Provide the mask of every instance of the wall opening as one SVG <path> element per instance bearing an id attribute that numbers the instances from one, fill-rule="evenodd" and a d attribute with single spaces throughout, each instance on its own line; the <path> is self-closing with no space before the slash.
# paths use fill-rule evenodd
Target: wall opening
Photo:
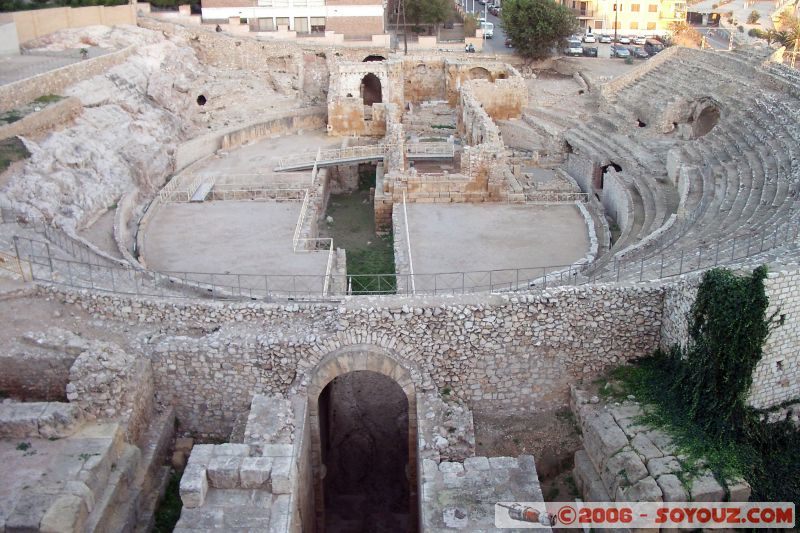
<path id="1" fill-rule="evenodd" d="M 382 88 L 380 80 L 374 73 L 368 73 L 363 77 L 361 84 L 361 91 L 364 105 L 371 106 L 376 103 L 382 103 Z"/>
<path id="2" fill-rule="evenodd" d="M 377 62 L 384 61 L 387 59 L 383 56 L 379 55 L 369 55 L 365 58 L 364 58 L 363 62 Z"/>
<path id="3" fill-rule="evenodd" d="M 637 125 L 639 128 L 643 128 L 646 127 L 647 124 L 641 120 L 639 119 L 637 119 Z"/>
<path id="4" fill-rule="evenodd" d="M 601 167 L 600 172 L 596 174 L 594 186 L 599 189 L 603 189 L 604 185 L 604 179 L 606 174 L 612 169 L 617 172 L 622 172 L 622 167 L 614 162 L 610 162 L 610 163 L 606 165 Z"/>
<path id="5" fill-rule="evenodd" d="M 321 461 L 323 465 L 324 523 L 327 531 L 358 531 L 406 531 L 414 529 L 410 516 L 409 435 L 409 403 L 406 393 L 396 381 L 380 373 L 367 370 L 356 370 L 338 376 L 325 386 L 318 398 Z"/>
<path id="6" fill-rule="evenodd" d="M 698 138 L 704 136 L 712 130 L 720 119 L 720 109 L 715 105 L 709 104 L 703 108 L 692 123 L 692 132 L 693 138 Z"/>
<path id="7" fill-rule="evenodd" d="M 469 70 L 469 78 L 473 80 L 480 79 L 484 79 L 489 81 L 493 81 L 490 72 L 486 68 L 480 67 L 474 67 Z"/>
<path id="8" fill-rule="evenodd" d="M 198 105 L 203 106 L 206 104 L 207 100 L 205 96 L 201 94 L 197 97 L 196 101 Z"/>

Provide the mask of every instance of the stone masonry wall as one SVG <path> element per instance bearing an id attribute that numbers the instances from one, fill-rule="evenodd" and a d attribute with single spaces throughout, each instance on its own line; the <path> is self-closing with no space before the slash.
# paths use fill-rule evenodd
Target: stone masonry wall
<path id="1" fill-rule="evenodd" d="M 69 292 L 62 296 L 98 316 L 163 325 L 178 332 L 198 327 L 211 333 L 201 337 L 167 336 L 148 348 L 146 355 L 152 360 L 156 392 L 161 402 L 174 403 L 179 420 L 192 431 L 211 436 L 227 436 L 237 415 L 247 408 L 253 389 L 273 394 L 302 389 L 310 372 L 325 355 L 343 346 L 359 344 L 376 345 L 392 352 L 400 363 L 420 370 L 416 375 L 420 390 L 450 388 L 455 399 L 510 408 L 543 409 L 566 404 L 568 383 L 653 350 L 659 341 L 663 289 L 648 286 L 634 287 L 595 286 L 557 289 L 534 295 L 442 297 L 424 301 L 400 298 L 361 298 L 339 304 L 299 304 L 285 305 L 131 300 L 109 295 Z"/>
<path id="2" fill-rule="evenodd" d="M 61 94 L 65 88 L 78 82 L 92 78 L 125 61 L 137 49 L 134 44 L 118 51 L 72 64 L 15 82 L 0 86 L 0 112 L 8 111 L 32 101 L 41 96 L 51 94 Z"/>
<path id="3" fill-rule="evenodd" d="M 82 113 L 83 108 L 79 99 L 75 97 L 69 97 L 46 107 L 40 111 L 29 114 L 17 121 L 0 126 L 0 140 L 16 136 L 29 136 L 43 131 L 52 129 L 57 126 L 69 122 Z"/>

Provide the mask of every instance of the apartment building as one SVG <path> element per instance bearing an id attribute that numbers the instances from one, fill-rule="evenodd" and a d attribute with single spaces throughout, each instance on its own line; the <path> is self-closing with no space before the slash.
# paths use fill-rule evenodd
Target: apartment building
<path id="1" fill-rule="evenodd" d="M 227 21 L 232 17 L 239 17 L 243 24 L 249 24 L 251 31 L 275 31 L 280 26 L 286 26 L 299 34 L 321 33 L 332 31 L 338 34 L 344 34 L 346 38 L 362 38 L 385 33 L 385 11 L 384 0 L 202 0 L 201 9 L 203 22 Z"/>
<path id="2" fill-rule="evenodd" d="M 613 32 L 615 23 L 618 32 L 634 35 L 644 35 L 661 34 L 668 30 L 673 22 L 686 20 L 686 0 L 562 0 L 563 4 L 570 8 L 579 20 L 581 28 L 585 29 L 589 28 L 602 32 Z"/>

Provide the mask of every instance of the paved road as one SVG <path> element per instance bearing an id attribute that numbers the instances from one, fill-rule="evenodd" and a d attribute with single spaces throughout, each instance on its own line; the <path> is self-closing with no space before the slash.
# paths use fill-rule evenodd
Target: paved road
<path id="1" fill-rule="evenodd" d="M 483 52 L 491 54 L 512 54 L 513 50 L 505 47 L 505 43 L 506 35 L 502 28 L 502 20 L 488 12 L 477 0 L 474 1 L 474 9 L 480 18 L 485 12 L 487 21 L 494 24 L 494 35 L 492 39 L 486 39 Z M 473 0 L 465 0 L 467 3 L 466 9 L 471 12 L 473 8 Z"/>
<path id="2" fill-rule="evenodd" d="M 702 35 L 706 36 L 706 45 L 711 48 L 717 50 L 726 50 L 729 48 L 730 40 L 730 34 L 728 30 L 723 28 L 719 28 L 698 26 L 693 27 Z"/>

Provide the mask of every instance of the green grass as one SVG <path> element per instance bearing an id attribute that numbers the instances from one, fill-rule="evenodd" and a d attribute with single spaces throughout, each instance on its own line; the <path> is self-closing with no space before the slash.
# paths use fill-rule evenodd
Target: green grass
<path id="1" fill-rule="evenodd" d="M 173 471 L 170 475 L 170 478 L 164 496 L 157 509 L 155 515 L 155 525 L 153 531 L 155 533 L 165 533 L 172 532 L 180 517 L 182 506 L 179 490 L 181 476 L 180 472 Z"/>
<path id="2" fill-rule="evenodd" d="M 13 123 L 22 119 L 24 115 L 20 111 L 15 109 L 16 110 L 5 111 L 7 112 L 0 113 L 0 123 L 9 124 Z"/>
<path id="3" fill-rule="evenodd" d="M 34 100 L 34 103 L 45 104 L 57 102 L 65 98 L 59 95 L 47 94 L 49 95 L 44 95 L 39 97 Z"/>
<path id="4" fill-rule="evenodd" d="M 393 240 L 391 235 L 385 236 L 377 236 L 375 230 L 373 205 L 370 199 L 369 190 L 376 185 L 374 168 L 362 167 L 359 171 L 358 190 L 349 194 L 331 195 L 326 215 L 332 217 L 333 222 L 327 224 L 327 232 L 333 239 L 335 246 L 346 250 L 347 258 L 347 271 L 353 294 L 395 293 L 397 282 L 395 273 Z"/>
<path id="5" fill-rule="evenodd" d="M 8 168 L 12 163 L 26 158 L 30 156 L 30 154 L 20 139 L 16 137 L 11 138 L 0 141 L 0 172 L 1 172 Z"/>
<path id="6" fill-rule="evenodd" d="M 696 464 L 699 460 L 705 461 L 708 468 L 721 480 L 743 478 L 749 482 L 753 489 L 752 501 L 792 501 L 797 504 L 800 499 L 800 462 L 797 458 L 797 451 L 800 447 L 800 433 L 788 423 L 770 424 L 761 423 L 758 431 L 751 434 L 741 434 L 734 438 L 716 437 L 688 418 L 686 414 L 686 408 L 671 386 L 674 376 L 662 353 L 637 361 L 634 365 L 621 367 L 611 372 L 610 399 L 622 399 L 631 394 L 649 407 L 646 414 L 638 418 L 635 422 L 665 429 L 686 459 L 682 461 L 686 476 L 685 482 L 698 471 Z"/>

